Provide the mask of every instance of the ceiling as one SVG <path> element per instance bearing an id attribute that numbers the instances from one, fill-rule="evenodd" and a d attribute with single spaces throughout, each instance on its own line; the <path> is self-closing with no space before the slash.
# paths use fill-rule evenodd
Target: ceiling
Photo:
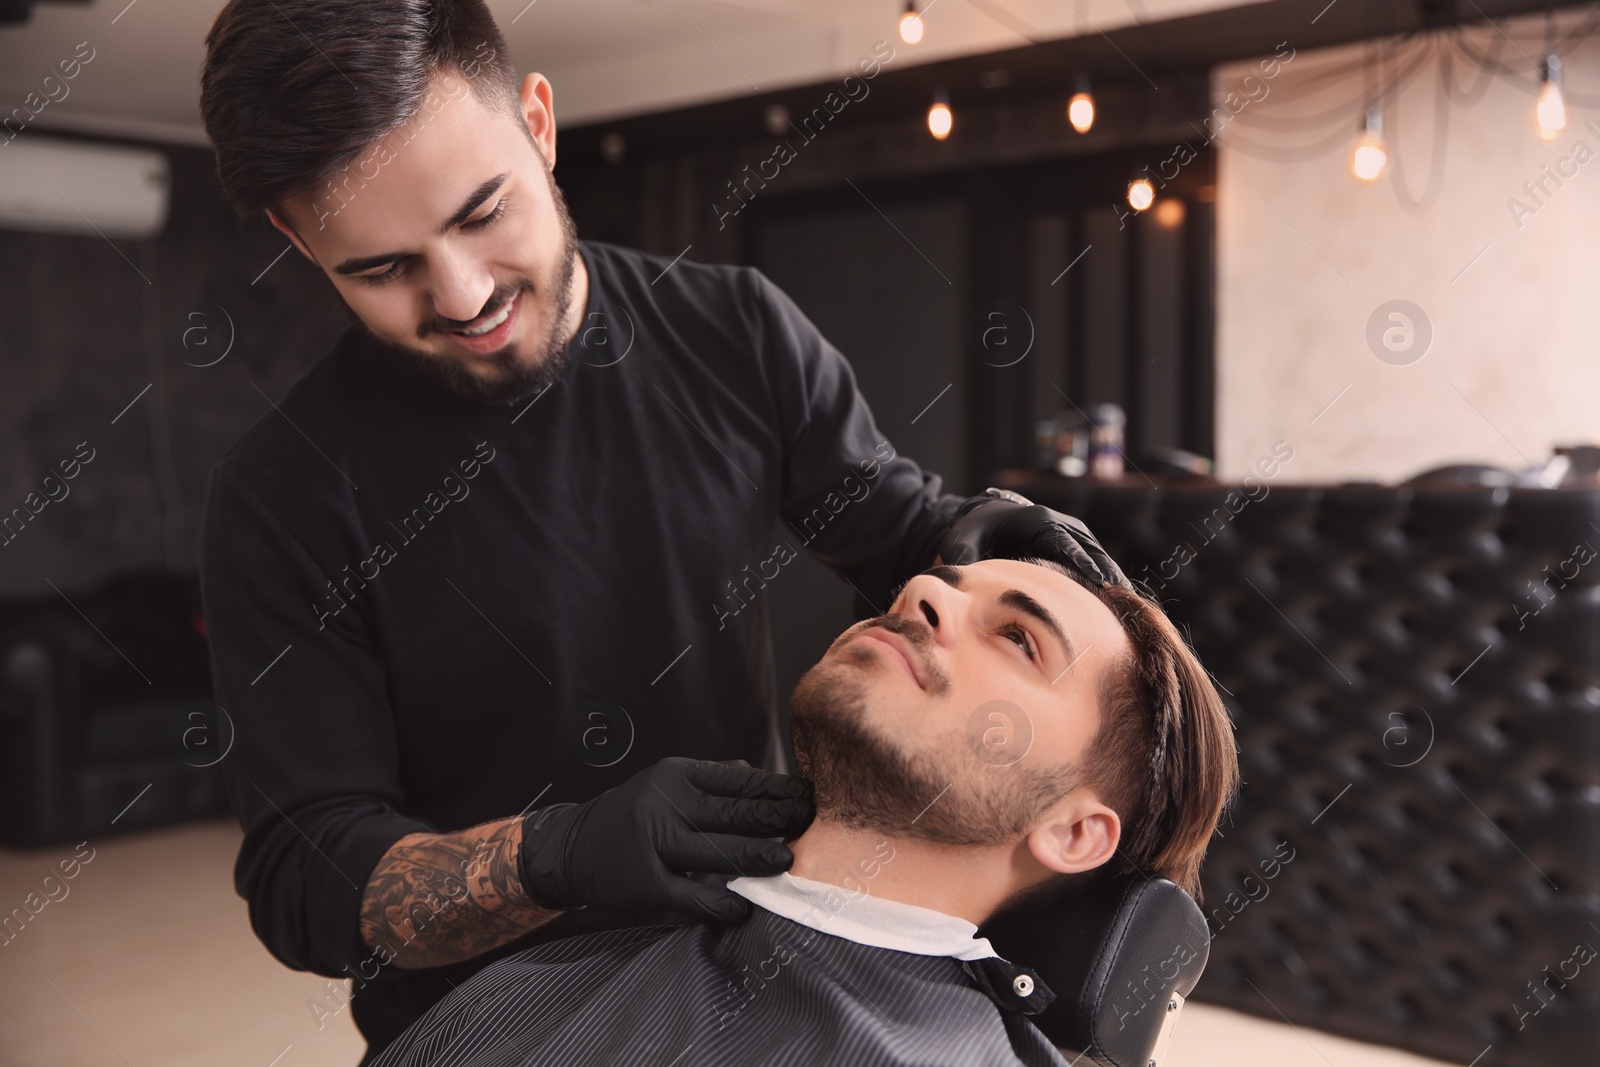
<path id="1" fill-rule="evenodd" d="M 900 42 L 895 26 L 905 4 L 899 0 L 487 0 L 523 73 L 540 70 L 552 81 L 557 117 L 566 124 L 581 124 L 759 94 L 841 76 L 883 39 L 895 46 L 895 69 L 1159 22 L 1245 5 L 1235 0 L 932 0 L 917 0 L 925 15 L 926 37 L 915 47 Z M 28 22 L 0 27 L 0 115 L 45 95 L 40 83 L 77 50 L 93 57 L 72 81 L 48 89 L 54 96 L 29 124 L 34 127 L 176 143 L 206 144 L 196 105 L 204 38 L 222 0 L 98 0 L 65 3 L 40 0 Z"/>

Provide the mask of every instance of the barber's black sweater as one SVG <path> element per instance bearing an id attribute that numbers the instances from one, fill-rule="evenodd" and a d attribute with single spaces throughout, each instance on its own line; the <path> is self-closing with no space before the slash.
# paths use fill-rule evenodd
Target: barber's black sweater
<path id="1" fill-rule="evenodd" d="M 879 606 L 895 584 L 928 564 L 959 501 L 879 433 L 847 363 L 785 295 L 755 269 L 672 261 L 606 243 L 581 241 L 590 292 L 562 379 L 530 403 L 492 408 L 457 398 L 408 373 L 358 324 L 229 451 L 211 477 L 201 572 L 217 699 L 238 735 L 223 765 L 245 836 L 235 875 L 259 938 L 287 966 L 355 980 L 351 1012 L 375 1051 L 488 960 L 551 937 L 654 920 L 579 910 L 469 964 L 421 971 L 384 966 L 358 935 L 359 899 L 375 863 L 398 838 L 413 831 L 454 831 L 542 804 L 589 799 L 669 754 L 778 767 L 783 757 L 763 584 L 782 581 L 792 554 L 808 549 Z"/>

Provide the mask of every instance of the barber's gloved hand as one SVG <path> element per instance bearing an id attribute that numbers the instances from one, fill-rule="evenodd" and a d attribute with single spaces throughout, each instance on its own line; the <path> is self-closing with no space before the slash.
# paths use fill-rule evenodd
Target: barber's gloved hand
<path id="1" fill-rule="evenodd" d="M 517 862 L 525 890 L 536 904 L 559 909 L 588 905 L 618 913 L 669 909 L 718 921 L 736 921 L 749 915 L 749 901 L 725 889 L 689 879 L 684 872 L 763 876 L 788 870 L 794 855 L 783 843 L 765 838 L 798 836 L 815 815 L 812 785 L 804 778 L 753 768 L 745 761 L 720 762 L 668 757 L 588 802 L 551 805 L 526 816 Z"/>
<path id="2" fill-rule="evenodd" d="M 1082 521 L 1045 507 L 1007 490 L 990 488 L 981 496 L 971 498 L 961 505 L 937 549 L 942 563 L 958 566 L 993 558 L 1017 559 L 1030 556 L 1055 560 L 1074 569 L 1099 584 L 1132 585 Z"/>

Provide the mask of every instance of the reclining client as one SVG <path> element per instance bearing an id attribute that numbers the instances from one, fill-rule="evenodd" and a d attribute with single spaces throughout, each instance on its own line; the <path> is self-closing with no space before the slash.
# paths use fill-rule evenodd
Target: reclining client
<path id="1" fill-rule="evenodd" d="M 906 583 L 887 614 L 850 626 L 801 679 L 790 700 L 791 734 L 799 767 L 815 788 L 816 818 L 792 845 L 792 870 L 770 877 L 735 877 L 726 886 L 754 905 L 744 921 L 623 928 L 544 943 L 488 966 L 435 1006 L 376 1060 L 378 1067 L 492 1065 L 1053 1064 L 1068 1062 L 1029 1020 L 1054 996 L 1032 971 L 999 958 L 977 929 L 996 914 L 1049 892 L 1130 869 L 1167 876 L 1197 898 L 1204 849 L 1239 780 L 1231 722 L 1208 676 L 1159 606 L 1131 588 L 1098 584 L 1052 562 L 990 559 L 963 566 L 936 566 Z M 699 772 L 714 776 L 728 765 L 705 762 Z"/>

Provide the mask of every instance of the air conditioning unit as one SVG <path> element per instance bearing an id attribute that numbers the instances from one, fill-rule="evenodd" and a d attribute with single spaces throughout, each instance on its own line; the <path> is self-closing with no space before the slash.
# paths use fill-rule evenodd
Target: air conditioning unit
<path id="1" fill-rule="evenodd" d="M 116 238 L 139 238 L 157 235 L 165 225 L 170 191 L 170 169 L 166 156 L 150 149 L 46 137 L 28 131 L 7 142 L 0 139 L 0 228 Z"/>

